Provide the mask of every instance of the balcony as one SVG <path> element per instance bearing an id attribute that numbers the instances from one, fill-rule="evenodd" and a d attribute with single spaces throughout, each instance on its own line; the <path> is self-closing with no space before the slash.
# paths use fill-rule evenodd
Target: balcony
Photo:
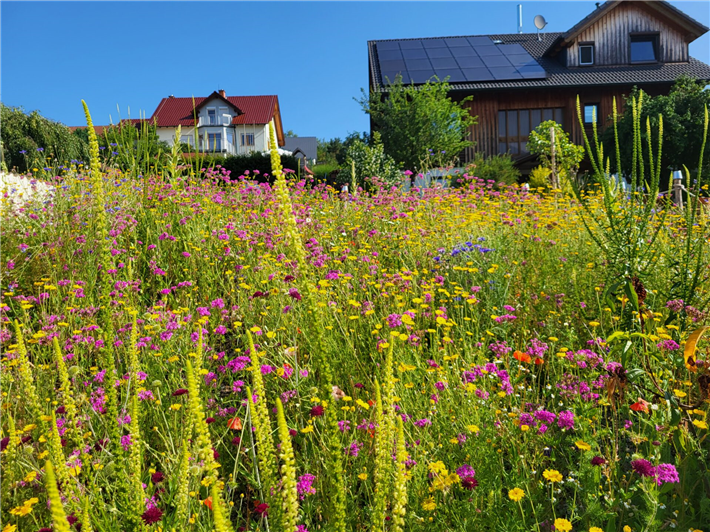
<path id="1" fill-rule="evenodd" d="M 227 115 L 212 117 L 200 117 L 198 121 L 198 127 L 206 127 L 211 126 L 216 127 L 227 126 L 231 125 L 231 117 Z"/>

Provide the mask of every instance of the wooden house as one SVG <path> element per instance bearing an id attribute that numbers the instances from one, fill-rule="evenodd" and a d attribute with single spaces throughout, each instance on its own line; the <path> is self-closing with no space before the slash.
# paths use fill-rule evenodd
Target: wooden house
<path id="1" fill-rule="evenodd" d="M 594 111 L 601 126 L 612 112 L 612 101 L 615 96 L 618 106 L 635 85 L 652 95 L 668 93 L 676 78 L 685 75 L 706 81 L 710 80 L 710 66 L 689 56 L 689 44 L 708 31 L 706 27 L 665 1 L 608 0 L 567 32 L 531 34 L 511 34 L 368 41 L 370 91 L 387 93 L 387 81 L 401 75 L 404 83 L 422 84 L 434 76 L 442 80 L 448 77 L 453 99 L 475 96 L 466 105 L 478 120 L 469 133 L 475 145 L 462 154 L 464 163 L 472 160 L 475 151 L 489 156 L 509 152 L 520 165 L 532 162 L 526 145 L 529 134 L 541 121 L 553 119 L 562 125 L 575 143 L 582 144 L 582 133 L 576 112 L 576 100 L 579 95 L 586 128 L 590 127 Z"/>

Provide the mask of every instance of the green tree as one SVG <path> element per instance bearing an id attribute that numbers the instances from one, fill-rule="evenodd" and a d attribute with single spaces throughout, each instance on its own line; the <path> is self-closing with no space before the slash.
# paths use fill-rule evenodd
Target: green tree
<path id="1" fill-rule="evenodd" d="M 400 75 L 389 86 L 386 94 L 371 91 L 369 97 L 362 88 L 362 98 L 357 101 L 371 118 L 375 129 L 381 133 L 385 152 L 394 158 L 402 168 L 419 171 L 431 153 L 443 156 L 449 161 L 455 161 L 462 150 L 473 145 L 473 141 L 465 140 L 469 133 L 468 128 L 476 123 L 476 118 L 469 115 L 464 103 L 473 97 L 468 97 L 458 103 L 448 97 L 449 85 L 447 81 L 428 82 L 421 86 L 404 85 Z"/>
<path id="2" fill-rule="evenodd" d="M 55 162 L 62 164 L 68 163 L 73 159 L 86 161 L 88 157 L 88 144 L 79 136 L 73 135 L 69 128 L 62 124 L 45 118 L 36 110 L 28 114 L 20 107 L 10 107 L 0 104 L 1 139 L 3 152 L 2 157 L 3 161 L 9 169 L 15 168 L 20 172 L 24 172 L 33 167 L 42 167 Z"/>
<path id="3" fill-rule="evenodd" d="M 370 144 L 370 136 L 365 132 L 360 133 L 356 132 L 350 132 L 344 141 L 338 137 L 328 140 L 322 139 L 318 139 L 318 162 L 324 164 L 332 164 L 343 165 L 347 157 L 347 152 L 348 148 L 358 141 L 366 145 Z"/>
<path id="4" fill-rule="evenodd" d="M 710 108 L 710 90 L 705 90 L 705 83 L 688 77 L 681 77 L 676 81 L 669 94 L 651 97 L 636 87 L 625 100 L 623 111 L 619 118 L 617 127 L 620 141 L 621 173 L 630 176 L 632 156 L 633 120 L 630 102 L 632 97 L 638 101 L 643 92 L 643 105 L 640 118 L 641 130 L 641 143 L 645 154 L 647 145 L 647 134 L 646 121 L 649 120 L 653 146 L 658 145 L 659 115 L 663 115 L 663 149 L 661 159 L 661 185 L 667 185 L 670 171 L 683 169 L 683 165 L 687 166 L 693 176 L 697 175 L 701 148 L 704 134 L 704 109 L 706 105 Z M 601 135 L 605 158 L 609 157 L 611 172 L 618 172 L 615 152 L 613 128 L 609 127 Z M 710 180 L 710 150 L 705 150 L 702 164 L 704 181 Z M 649 158 L 645 158 L 644 176 L 650 175 Z"/>

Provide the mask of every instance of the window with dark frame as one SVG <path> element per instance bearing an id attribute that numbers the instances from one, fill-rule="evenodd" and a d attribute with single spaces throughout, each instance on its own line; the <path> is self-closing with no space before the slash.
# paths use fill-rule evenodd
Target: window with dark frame
<path id="1" fill-rule="evenodd" d="M 592 125 L 595 119 L 598 125 L 599 123 L 599 103 L 590 103 L 584 105 L 584 112 L 583 116 L 585 125 Z"/>
<path id="2" fill-rule="evenodd" d="M 498 112 L 498 153 L 509 153 L 513 156 L 525 155 L 529 153 L 527 146 L 528 139 L 530 132 L 536 128 L 542 121 L 553 120 L 559 124 L 563 124 L 563 108 L 549 108 L 544 109 L 504 110 Z"/>
<path id="3" fill-rule="evenodd" d="M 587 65 L 594 65 L 594 43 L 585 43 L 579 45 L 579 64 L 584 66 Z"/>
<path id="4" fill-rule="evenodd" d="M 630 63 L 649 63 L 658 61 L 658 34 L 641 34 L 639 35 L 630 35 Z"/>
<path id="5" fill-rule="evenodd" d="M 255 142 L 253 133 L 249 134 L 242 133 L 241 136 L 241 144 L 244 146 L 254 146 Z"/>

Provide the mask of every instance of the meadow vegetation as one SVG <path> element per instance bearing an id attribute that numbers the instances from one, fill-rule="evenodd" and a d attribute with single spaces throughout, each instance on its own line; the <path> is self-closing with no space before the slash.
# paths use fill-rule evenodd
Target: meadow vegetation
<path id="1" fill-rule="evenodd" d="M 662 172 L 636 175 L 632 194 L 619 193 L 608 183 L 604 155 L 593 152 L 597 184 L 570 197 L 559 190 L 530 190 L 465 173 L 456 187 L 402 190 L 377 181 L 346 194 L 285 172 L 277 152 L 271 155 L 272 184 L 173 158 L 165 171 L 133 171 L 102 164 L 87 107 L 90 153 L 87 165 L 67 164 L 49 180 L 56 188 L 51 201 L 26 200 L 2 214 L 2 332 L 2 531 L 80 530 L 273 531 L 604 531 L 708 530 L 710 519 L 709 439 L 710 354 L 706 338 L 710 267 L 708 218 L 696 200 L 681 208 L 641 193 L 639 182 L 664 183 Z M 636 127 L 632 168 L 659 157 L 660 148 L 642 143 Z"/>

